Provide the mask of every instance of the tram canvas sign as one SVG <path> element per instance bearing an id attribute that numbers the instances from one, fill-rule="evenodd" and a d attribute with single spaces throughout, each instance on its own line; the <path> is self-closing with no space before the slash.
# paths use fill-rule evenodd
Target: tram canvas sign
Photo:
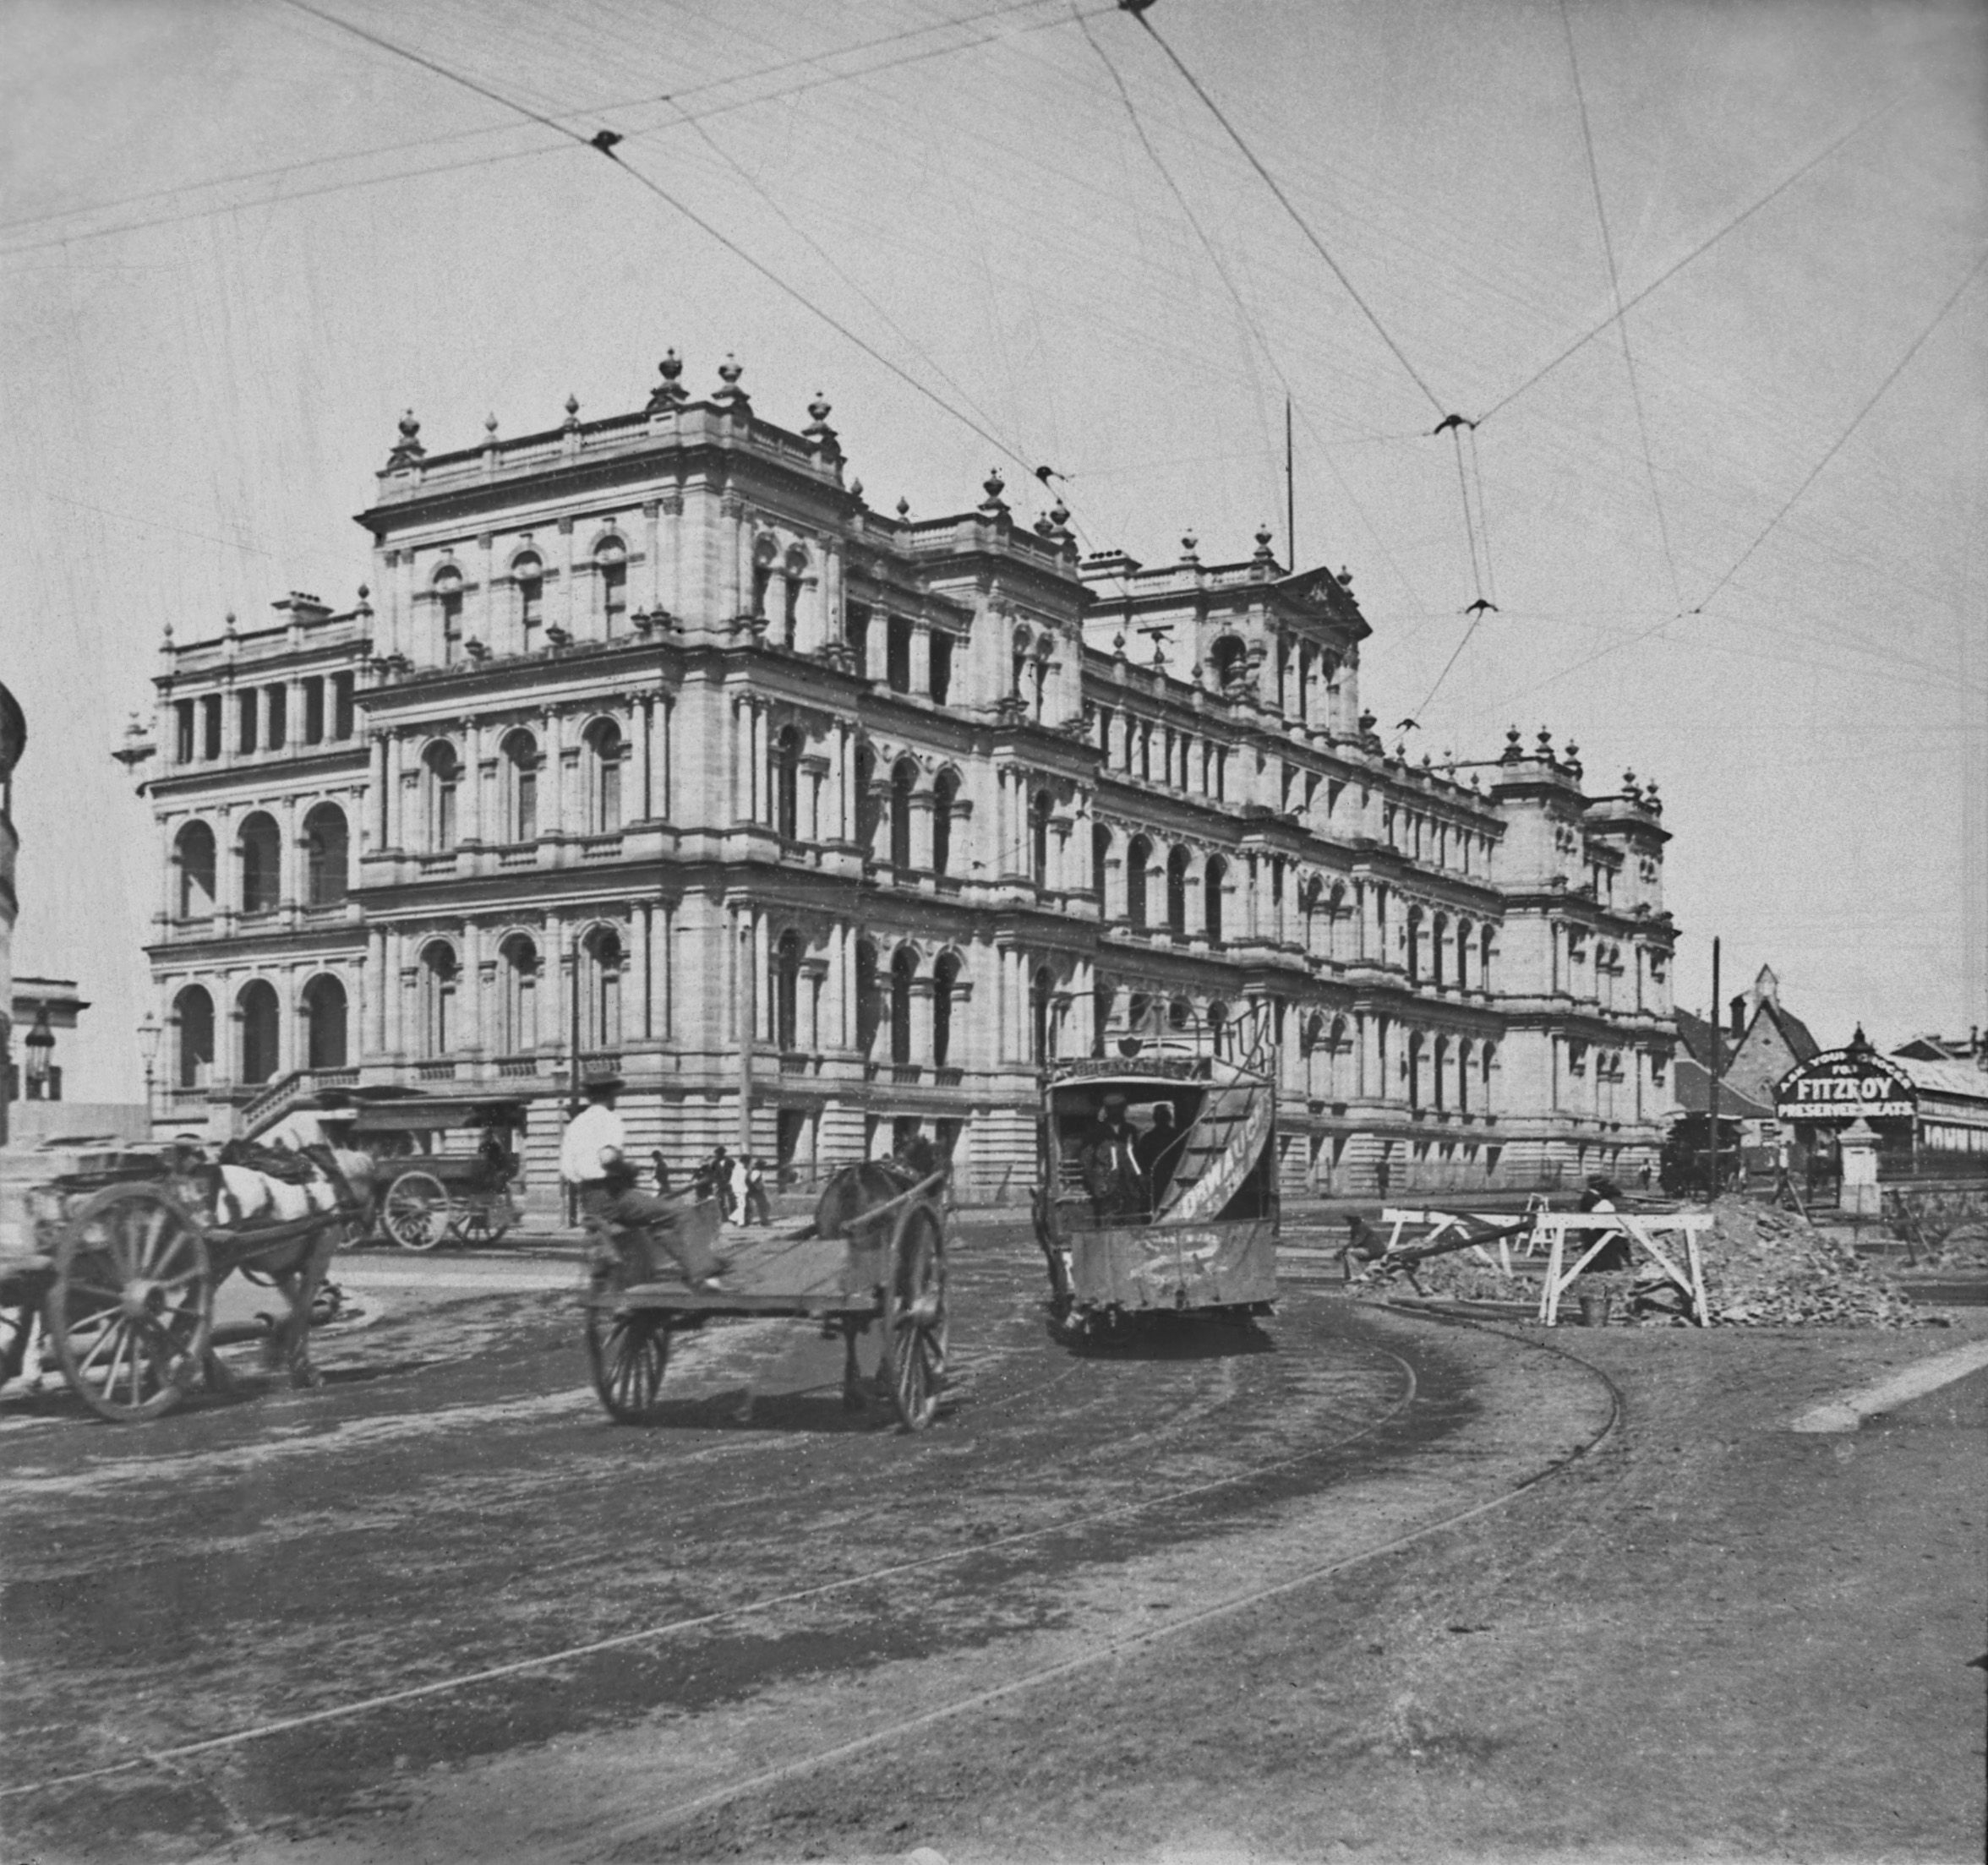
<path id="1" fill-rule="evenodd" d="M 1874 1120 L 1913 1117 L 1917 1112 L 1916 1091 L 1903 1072 L 1868 1047 L 1854 1046 L 1821 1052 L 1786 1072 L 1776 1087 L 1776 1112 L 1783 1121 Z"/>

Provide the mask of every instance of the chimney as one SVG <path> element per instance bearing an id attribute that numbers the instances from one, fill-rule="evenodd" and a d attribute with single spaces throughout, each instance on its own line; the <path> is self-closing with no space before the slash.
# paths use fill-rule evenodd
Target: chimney
<path id="1" fill-rule="evenodd" d="M 1730 1034 L 1736 1041 L 1745 1034 L 1748 998 L 1744 993 L 1733 997 L 1730 1001 Z"/>

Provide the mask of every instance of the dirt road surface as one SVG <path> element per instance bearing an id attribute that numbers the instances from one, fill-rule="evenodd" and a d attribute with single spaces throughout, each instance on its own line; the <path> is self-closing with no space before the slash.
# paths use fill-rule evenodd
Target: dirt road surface
<path id="1" fill-rule="evenodd" d="M 1264 1329 L 1173 1325 L 1134 1351 L 1078 1358 L 1046 1337 L 1034 1249 L 1011 1227 L 971 1232 L 955 1260 L 953 1389 L 937 1425 L 916 1438 L 839 1403 L 840 1346 L 790 1321 L 714 1327 L 672 1361 L 670 1415 L 653 1429 L 610 1426 L 587 1388 L 576 1312 L 558 1292 L 393 1291 L 385 1321 L 321 1344 L 326 1388 L 203 1402 L 143 1431 L 95 1426 L 59 1399 L 0 1410 L 5 1677 L 0 1815 L 9 1859 L 890 1858 L 931 1846 L 951 1861 L 1177 1857 L 1975 1858 L 1981 1851 L 1984 1588 L 1988 1378 L 1978 1376 L 1836 1439 L 1788 1431 L 1804 1406 L 1954 1342 L 1956 1334 L 1444 1328 L 1297 1284 Z"/>

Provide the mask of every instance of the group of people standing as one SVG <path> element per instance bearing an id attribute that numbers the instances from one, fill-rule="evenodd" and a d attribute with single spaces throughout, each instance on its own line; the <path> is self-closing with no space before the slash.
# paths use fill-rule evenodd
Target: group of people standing
<path id="1" fill-rule="evenodd" d="M 767 1164 L 757 1156 L 735 1157 L 720 1143 L 691 1170 L 688 1183 L 694 1197 L 700 1202 L 713 1198 L 718 1203 L 720 1220 L 740 1225 L 771 1223 L 773 1216 L 766 1182 Z M 668 1194 L 674 1187 L 665 1153 L 658 1148 L 652 1153 L 652 1170 L 657 1192 Z"/>
<path id="2" fill-rule="evenodd" d="M 1153 1104 L 1149 1126 L 1142 1129 L 1131 1121 L 1126 1095 L 1112 1091 L 1103 1098 L 1098 1121 L 1084 1142 L 1080 1156 L 1080 1170 L 1097 1219 L 1150 1217 L 1159 1205 L 1186 1141 L 1186 1131 L 1179 1126 L 1174 1105 L 1164 1100 Z"/>

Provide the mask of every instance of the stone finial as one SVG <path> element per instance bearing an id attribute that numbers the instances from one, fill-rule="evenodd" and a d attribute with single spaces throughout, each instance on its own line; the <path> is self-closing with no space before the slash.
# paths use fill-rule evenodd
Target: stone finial
<path id="1" fill-rule="evenodd" d="M 1005 482 L 997 466 L 991 468 L 982 486 L 986 497 L 979 509 L 981 515 L 991 519 L 1007 515 L 1008 508 L 1002 499 Z"/>
<path id="2" fill-rule="evenodd" d="M 852 477 L 849 488 L 852 498 L 860 504 L 864 501 L 864 486 L 860 477 Z"/>
<path id="3" fill-rule="evenodd" d="M 743 371 L 734 353 L 729 352 L 718 369 L 722 386 L 713 398 L 719 405 L 742 412 L 749 407 L 749 395 L 739 384 Z"/>
<path id="4" fill-rule="evenodd" d="M 487 414 L 484 424 L 486 433 L 494 443 L 497 433 L 499 423 L 494 411 Z"/>
<path id="5" fill-rule="evenodd" d="M 1552 757 L 1552 747 L 1550 729 L 1543 725 L 1537 735 L 1537 755 L 1550 761 Z"/>
<path id="6" fill-rule="evenodd" d="M 564 427 L 568 431 L 578 429 L 580 423 L 578 417 L 580 404 L 576 395 L 569 394 L 565 404 L 565 417 Z"/>
<path id="7" fill-rule="evenodd" d="M 1181 540 L 1182 550 L 1181 562 L 1188 564 L 1199 564 L 1198 548 L 1198 537 L 1194 532 L 1190 530 L 1182 534 Z"/>
<path id="8" fill-rule="evenodd" d="M 162 651 L 171 651 L 174 644 L 174 634 L 171 620 L 167 618 L 163 625 L 161 646 Z"/>
<path id="9" fill-rule="evenodd" d="M 1507 730 L 1505 747 L 1500 755 L 1499 762 L 1510 762 L 1520 760 L 1523 755 L 1521 729 L 1515 723 Z"/>
<path id="10" fill-rule="evenodd" d="M 1046 513 L 1040 514 L 1033 524 L 1032 528 L 1035 534 L 1047 541 L 1054 536 L 1056 530 L 1054 523 Z"/>
<path id="11" fill-rule="evenodd" d="M 237 634 L 237 618 L 235 613 L 231 611 L 225 614 L 224 634 L 232 637 Z"/>
<path id="12" fill-rule="evenodd" d="M 652 414 L 680 406 L 688 397 L 680 380 L 685 364 L 673 346 L 658 366 L 662 379 L 652 390 L 645 411 Z"/>
<path id="13" fill-rule="evenodd" d="M 901 495 L 896 505 L 897 515 L 901 522 L 909 522 L 911 509 L 908 497 Z"/>
<path id="14" fill-rule="evenodd" d="M 827 400 L 822 391 L 818 389 L 815 397 L 808 406 L 808 411 L 813 421 L 817 424 L 825 423 L 828 415 L 832 411 L 832 406 Z"/>
<path id="15" fill-rule="evenodd" d="M 424 455 L 425 450 L 418 438 L 420 425 L 410 407 L 405 411 L 397 425 L 398 438 L 390 453 L 388 464 L 390 469 L 410 465 Z"/>
<path id="16" fill-rule="evenodd" d="M 1062 536 L 1068 536 L 1068 521 L 1072 514 L 1060 496 L 1051 509 L 1049 515 L 1052 527 L 1057 533 Z"/>
<path id="17" fill-rule="evenodd" d="M 1260 564 L 1268 564 L 1275 559 L 1271 547 L 1273 534 L 1268 523 L 1260 524 L 1254 535 L 1256 546 L 1253 560 Z"/>
<path id="18" fill-rule="evenodd" d="M 1126 652 L 1127 637 L 1122 630 L 1115 635 L 1113 641 L 1114 657 L 1121 661 L 1126 657 Z"/>
<path id="19" fill-rule="evenodd" d="M 828 425 L 827 418 L 833 408 L 822 391 L 818 390 L 808 406 L 812 423 L 803 433 L 814 451 L 826 461 L 832 462 L 841 458 L 836 431 Z"/>
<path id="20" fill-rule="evenodd" d="M 1631 768 L 1625 768 L 1623 773 L 1623 793 L 1633 797 L 1638 793 L 1635 771 Z"/>
<path id="21" fill-rule="evenodd" d="M 1660 815 L 1663 812 L 1663 806 L 1659 798 L 1657 781 L 1653 779 L 1648 782 L 1645 788 L 1643 799 L 1645 806 L 1652 814 Z"/>
<path id="22" fill-rule="evenodd" d="M 1342 565 L 1337 575 L 1337 580 L 1341 586 L 1350 590 L 1353 581 L 1352 573 L 1347 566 Z"/>

